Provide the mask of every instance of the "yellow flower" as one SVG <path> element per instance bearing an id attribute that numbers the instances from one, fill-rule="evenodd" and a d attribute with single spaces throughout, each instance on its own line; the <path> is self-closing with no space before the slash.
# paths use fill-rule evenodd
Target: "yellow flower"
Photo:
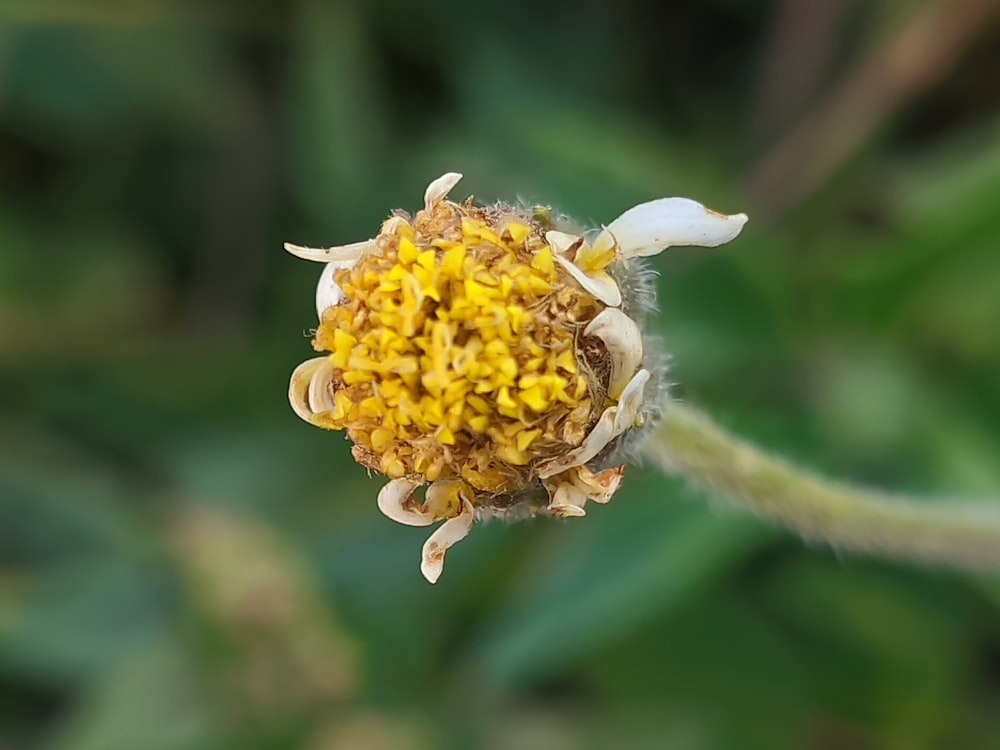
<path id="1" fill-rule="evenodd" d="M 654 370 L 636 319 L 638 302 L 621 291 L 635 277 L 636 258 L 655 254 L 672 245 L 716 246 L 734 238 L 747 220 L 744 214 L 725 216 L 684 198 L 666 198 L 635 206 L 592 237 L 571 231 L 547 209 L 451 202 L 445 198 L 462 176 L 449 172 L 427 186 L 423 209 L 412 216 L 397 210 L 373 240 L 322 249 L 285 245 L 297 257 L 326 263 L 316 292 L 319 325 L 312 345 L 324 355 L 304 362 L 292 373 L 290 403 L 301 418 L 324 429 L 345 430 L 357 462 L 390 478 L 378 495 L 378 508 L 392 520 L 419 527 L 444 521 L 424 544 L 421 571 L 432 584 L 441 576 L 445 551 L 468 534 L 475 519 L 532 515 L 583 516 L 587 500 L 608 503 L 621 482 L 624 466 L 614 459 L 624 435 L 652 413 L 642 398 Z"/>

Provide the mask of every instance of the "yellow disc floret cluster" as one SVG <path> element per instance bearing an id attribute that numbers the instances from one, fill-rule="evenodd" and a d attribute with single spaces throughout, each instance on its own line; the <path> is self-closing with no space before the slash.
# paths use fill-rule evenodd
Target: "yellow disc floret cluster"
<path id="1" fill-rule="evenodd" d="M 531 465 L 579 446 L 605 406 L 605 396 L 581 343 L 582 330 L 604 306 L 569 280 L 533 221 L 501 210 L 442 202 L 411 219 L 403 214 L 388 220 L 374 242 L 378 249 L 333 276 L 345 299 L 324 311 L 313 347 L 328 354 L 334 370 L 330 395 L 333 408 L 316 417 L 316 425 L 346 431 L 359 462 L 392 478 L 416 477 L 428 482 L 457 477 L 481 495 L 503 495 L 523 490 L 531 483 Z"/>

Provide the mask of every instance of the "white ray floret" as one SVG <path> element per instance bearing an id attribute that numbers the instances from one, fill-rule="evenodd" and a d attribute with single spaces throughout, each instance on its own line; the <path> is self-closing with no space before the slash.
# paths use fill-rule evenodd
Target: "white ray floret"
<path id="1" fill-rule="evenodd" d="M 332 365 L 328 357 L 324 356 L 308 360 L 300 364 L 294 371 L 290 379 L 289 390 L 289 401 L 296 414 L 305 421 L 311 422 L 316 413 L 332 408 L 332 404 L 326 400 L 329 396 L 320 392 L 321 384 L 324 389 L 332 373 Z"/>
<path id="2" fill-rule="evenodd" d="M 621 483 L 624 472 L 624 464 L 595 473 L 583 465 L 570 468 L 562 473 L 544 480 L 544 485 L 549 494 L 550 501 L 546 509 L 551 515 L 562 517 L 577 517 L 585 515 L 584 504 L 589 500 L 603 504 L 609 502 Z"/>
<path id="3" fill-rule="evenodd" d="M 551 495 L 547 510 L 551 515 L 562 518 L 581 517 L 587 515 L 584 506 L 587 500 L 586 494 L 581 488 L 567 481 L 558 484 L 555 490 Z"/>
<path id="4" fill-rule="evenodd" d="M 309 407 L 314 415 L 334 409 L 334 405 L 331 384 L 335 369 L 329 357 L 324 357 L 317 365 L 310 378 L 307 393 Z"/>
<path id="5" fill-rule="evenodd" d="M 438 580 L 443 570 L 445 553 L 448 549 L 468 535 L 472 527 L 475 517 L 473 505 L 464 496 L 461 500 L 461 512 L 443 523 L 427 540 L 423 546 L 422 553 L 421 572 L 428 581 L 433 584 Z"/>
<path id="6" fill-rule="evenodd" d="M 316 292 L 316 303 L 317 315 L 321 320 L 324 311 L 328 308 L 339 304 L 343 298 L 342 290 L 333 277 L 339 270 L 352 268 L 357 261 L 334 261 L 326 264 L 318 282 Z"/>
<path id="7" fill-rule="evenodd" d="M 588 499 L 601 504 L 609 502 L 617 490 L 623 478 L 625 465 L 611 468 L 595 473 L 591 471 L 585 466 L 581 465 L 569 471 L 573 483 L 586 493 Z"/>
<path id="8" fill-rule="evenodd" d="M 617 241 L 619 258 L 642 257 L 654 255 L 671 246 L 690 246 L 715 247 L 733 240 L 740 232 L 748 219 L 746 214 L 727 215 L 714 211 L 691 199 L 674 197 L 650 201 L 636 206 L 626 211 L 604 229 L 594 243 L 595 248 L 612 247 Z"/>
<path id="9" fill-rule="evenodd" d="M 544 479 L 576 466 L 580 466 L 587 463 L 600 453 L 613 439 L 638 422 L 641 413 L 643 389 L 650 376 L 650 371 L 642 369 L 635 374 L 623 391 L 618 403 L 605 409 L 595 426 L 579 446 L 570 452 L 539 465 L 537 469 L 538 476 Z"/>
<path id="10" fill-rule="evenodd" d="M 614 399 L 618 399 L 625 387 L 639 367 L 642 360 L 643 352 L 642 336 L 637 324 L 627 315 L 618 309 L 609 307 L 597 315 L 584 330 L 585 335 L 598 337 L 603 341 L 611 359 L 611 371 L 608 384 L 608 395 Z"/>
<path id="11" fill-rule="evenodd" d="M 421 482 L 405 478 L 397 478 L 389 481 L 378 493 L 377 504 L 380 511 L 391 520 L 404 525 L 413 526 L 427 526 L 438 520 L 431 514 L 427 513 L 414 497 L 414 490 L 420 486 Z"/>
<path id="12" fill-rule="evenodd" d="M 614 417 L 614 424 L 613 437 L 616 437 L 628 429 L 639 424 L 643 403 L 644 389 L 652 374 L 648 370 L 642 369 L 635 374 L 623 390 L 618 402 Z"/>
<path id="13" fill-rule="evenodd" d="M 587 273 L 573 262 L 559 254 L 553 254 L 555 259 L 584 290 L 609 307 L 618 307 L 622 302 L 621 292 L 617 283 L 610 274 L 603 271 Z"/>
<path id="14" fill-rule="evenodd" d="M 463 174 L 455 172 L 449 172 L 432 181 L 425 190 L 424 201 L 425 210 L 430 211 L 439 203 L 446 198 L 451 189 L 462 179 Z"/>
<path id="15" fill-rule="evenodd" d="M 568 257 L 573 253 L 584 243 L 584 238 L 577 235 L 554 230 L 545 233 L 545 238 L 553 254 Z"/>
<path id="16" fill-rule="evenodd" d="M 378 248 L 373 239 L 362 241 L 340 246 L 336 246 L 325 248 L 314 248 L 287 243 L 284 244 L 285 250 L 291 254 L 308 261 L 327 263 L 332 262 L 344 262 L 348 261 L 357 262 L 368 252 L 377 252 Z"/>

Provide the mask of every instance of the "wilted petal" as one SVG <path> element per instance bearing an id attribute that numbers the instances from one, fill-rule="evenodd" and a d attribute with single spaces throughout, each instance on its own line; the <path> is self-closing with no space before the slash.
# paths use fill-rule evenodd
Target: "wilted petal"
<path id="1" fill-rule="evenodd" d="M 571 451 L 539 465 L 536 470 L 539 477 L 544 479 L 560 473 L 572 467 L 584 464 L 592 459 L 601 452 L 615 436 L 614 430 L 617 407 L 613 406 L 605 409 L 597 423 L 587 435 L 578 447 Z"/>
<path id="2" fill-rule="evenodd" d="M 425 210 L 429 211 L 447 196 L 451 189 L 462 179 L 463 175 L 455 172 L 449 172 L 431 182 L 426 189 L 424 197 Z"/>
<path id="3" fill-rule="evenodd" d="M 327 263 L 331 262 L 358 261 L 366 252 L 377 252 L 378 248 L 373 239 L 363 241 L 346 245 L 323 248 L 313 248 L 286 243 L 284 245 L 285 250 L 297 257 L 310 261 Z"/>
<path id="4" fill-rule="evenodd" d="M 536 469 L 539 478 L 547 478 L 573 467 L 585 464 L 595 457 L 616 437 L 636 424 L 641 413 L 643 389 L 650 376 L 650 371 L 643 369 L 636 373 L 623 390 L 619 403 L 605 409 L 595 426 L 578 447 L 564 455 L 541 464 Z"/>
<path id="5" fill-rule="evenodd" d="M 395 234 L 400 224 L 407 223 L 403 217 L 394 215 L 385 220 L 382 225 L 380 231 L 380 235 L 388 235 Z"/>
<path id="6" fill-rule="evenodd" d="M 609 307 L 605 309 L 594 318 L 583 331 L 585 335 L 598 337 L 603 341 L 611 358 L 612 369 L 609 377 L 608 394 L 612 399 L 618 399 L 624 388 L 640 365 L 643 354 L 642 336 L 637 324 L 628 316 L 616 308 Z"/>
<path id="7" fill-rule="evenodd" d="M 343 292 L 334 279 L 335 273 L 340 270 L 352 268 L 358 261 L 337 261 L 328 263 L 324 268 L 317 285 L 316 294 L 316 303 L 317 315 L 321 320 L 324 311 L 329 307 L 339 304 L 343 296 Z"/>
<path id="8" fill-rule="evenodd" d="M 589 275 L 562 255 L 554 254 L 555 259 L 583 289 L 600 301 L 611 307 L 618 307 L 622 301 L 620 289 L 617 283 L 608 273 L 601 271 Z"/>
<path id="9" fill-rule="evenodd" d="M 587 498 L 586 493 L 567 479 L 556 484 L 554 492 L 550 490 L 550 500 L 546 510 L 553 516 L 564 518 L 585 516 L 586 512 L 584 508 Z"/>
<path id="10" fill-rule="evenodd" d="M 601 504 L 608 503 L 617 490 L 623 478 L 625 465 L 621 465 L 594 473 L 585 466 L 579 466 L 567 472 L 572 478 L 573 483 L 583 491 L 588 499 Z"/>
<path id="11" fill-rule="evenodd" d="M 648 370 L 643 369 L 637 372 L 622 391 L 616 410 L 614 424 L 614 436 L 618 435 L 637 424 L 642 410 L 644 388 L 651 375 Z"/>
<path id="12" fill-rule="evenodd" d="M 421 572 L 430 583 L 436 583 L 442 573 L 445 554 L 448 549 L 466 537 L 471 530 L 474 520 L 474 512 L 473 507 L 469 501 L 462 498 L 462 513 L 446 521 L 428 538 L 423 547 L 422 552 Z"/>
<path id="13" fill-rule="evenodd" d="M 327 368 L 333 368 L 328 357 L 324 356 L 308 360 L 300 364 L 292 373 L 289 386 L 289 401 L 296 414 L 305 421 L 311 422 L 316 411 L 313 407 L 317 397 L 312 393 L 315 387 L 313 382 L 319 382 L 327 372 Z"/>
<path id="14" fill-rule="evenodd" d="M 545 238 L 554 256 L 568 256 L 579 248 L 584 243 L 584 238 L 580 236 L 559 231 L 552 230 L 545 233 Z"/>
<path id="15" fill-rule="evenodd" d="M 313 414 L 317 414 L 332 410 L 334 406 L 332 394 L 331 383 L 335 369 L 329 357 L 323 357 L 323 361 L 319 363 L 312 373 L 308 387 L 308 405 Z"/>
<path id="16" fill-rule="evenodd" d="M 606 228 L 617 241 L 621 258 L 655 255 L 667 247 L 679 245 L 713 247 L 729 242 L 737 236 L 749 218 L 744 214 L 726 215 L 714 211 L 693 200 L 675 197 L 660 199 L 641 204 L 626 211 Z"/>
<path id="17" fill-rule="evenodd" d="M 426 526 L 435 522 L 436 518 L 431 514 L 426 512 L 413 496 L 413 491 L 423 483 L 407 478 L 398 478 L 389 481 L 379 492 L 377 502 L 379 510 L 390 519 L 404 525 L 413 526 Z"/>

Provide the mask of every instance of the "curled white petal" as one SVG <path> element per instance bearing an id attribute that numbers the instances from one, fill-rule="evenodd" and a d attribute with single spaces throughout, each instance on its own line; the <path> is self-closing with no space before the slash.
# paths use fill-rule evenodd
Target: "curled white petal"
<path id="1" fill-rule="evenodd" d="M 621 465 L 594 473 L 585 466 L 575 467 L 568 472 L 574 485 L 580 488 L 586 495 L 587 499 L 603 504 L 608 503 L 617 490 L 623 478 L 625 466 Z"/>
<path id="2" fill-rule="evenodd" d="M 430 583 L 436 583 L 442 573 L 445 554 L 448 549 L 468 535 L 474 522 L 474 510 L 469 500 L 462 498 L 462 512 L 446 521 L 428 538 L 423 547 L 422 552 L 421 572 Z"/>
<path id="3" fill-rule="evenodd" d="M 316 292 L 316 302 L 317 316 L 322 320 L 323 313 L 327 308 L 338 305 L 343 298 L 343 292 L 334 279 L 335 273 L 340 270 L 352 268 L 358 261 L 335 261 L 326 264 L 318 282 Z"/>
<path id="4" fill-rule="evenodd" d="M 284 247 L 287 252 L 305 260 L 324 263 L 349 261 L 356 262 L 365 254 L 369 252 L 377 252 L 378 248 L 373 239 L 344 245 L 325 248 L 314 248 L 285 243 Z"/>
<path id="5" fill-rule="evenodd" d="M 587 500 L 586 493 L 580 488 L 568 481 L 564 481 L 557 484 L 555 489 L 550 496 L 550 500 L 546 509 L 553 516 L 564 518 L 586 516 L 584 506 Z"/>
<path id="6" fill-rule="evenodd" d="M 552 230 L 545 233 L 546 242 L 548 243 L 553 254 L 557 256 L 563 255 L 568 256 L 571 251 L 579 247 L 584 242 L 584 238 L 580 236 L 559 231 Z"/>
<path id="7" fill-rule="evenodd" d="M 289 386 L 289 402 L 296 414 L 305 421 L 310 422 L 316 413 L 326 409 L 315 409 L 319 404 L 316 392 L 317 384 L 321 382 L 328 383 L 330 374 L 332 374 L 332 366 L 328 357 L 324 356 L 308 360 L 300 364 L 292 373 Z"/>
<path id="8" fill-rule="evenodd" d="M 563 517 L 576 517 L 585 515 L 584 505 L 590 500 L 603 504 L 609 502 L 621 483 L 624 472 L 624 465 L 607 469 L 596 473 L 581 465 L 572 467 L 557 475 L 542 481 L 549 494 L 550 500 L 546 510 L 552 515 Z"/>
<path id="9" fill-rule="evenodd" d="M 596 425 L 577 448 L 538 466 L 536 470 L 539 477 L 545 479 L 568 469 L 585 464 L 595 457 L 616 437 L 636 424 L 641 413 L 643 389 L 650 376 L 650 371 L 642 369 L 633 376 L 623 391 L 618 404 L 609 407 L 603 412 Z"/>
<path id="10" fill-rule="evenodd" d="M 308 405 L 313 414 L 317 414 L 332 410 L 334 406 L 331 383 L 335 369 L 329 357 L 324 357 L 314 370 L 308 384 Z"/>
<path id="11" fill-rule="evenodd" d="M 614 429 L 615 415 L 617 411 L 617 406 L 611 406 L 604 411 L 596 424 L 577 448 L 565 454 L 540 465 L 537 469 L 538 476 L 543 479 L 562 472 L 570 468 L 584 464 L 592 459 L 605 448 L 615 436 Z"/>
<path id="12" fill-rule="evenodd" d="M 429 184 L 425 191 L 424 200 L 425 210 L 429 211 L 447 196 L 451 189 L 462 179 L 463 175 L 455 172 L 449 172 L 434 180 Z"/>
<path id="13" fill-rule="evenodd" d="M 605 309 L 594 318 L 583 331 L 585 335 L 598 337 L 603 341 L 611 358 L 612 369 L 609 378 L 608 393 L 611 398 L 618 399 L 626 385 L 638 369 L 643 355 L 643 346 L 641 333 L 635 321 L 618 309 L 610 307 Z"/>
<path id="14" fill-rule="evenodd" d="M 589 275 L 575 264 L 559 254 L 553 254 L 555 259 L 584 290 L 609 307 L 618 307 L 622 301 L 620 289 L 616 281 L 603 270 Z"/>
<path id="15" fill-rule="evenodd" d="M 660 199 L 641 204 L 626 211 L 605 228 L 617 241 L 621 258 L 655 255 L 669 246 L 693 246 L 714 247 L 729 242 L 739 234 L 748 219 L 746 214 L 725 215 L 714 211 L 693 200 L 674 197 Z"/>
<path id="16" fill-rule="evenodd" d="M 390 519 L 398 523 L 410 526 L 427 526 L 435 522 L 436 518 L 430 513 L 425 512 L 419 503 L 414 500 L 413 491 L 423 483 L 405 478 L 398 478 L 389 481 L 378 493 L 377 504 L 380 511 Z"/>
<path id="17" fill-rule="evenodd" d="M 642 410 L 644 388 L 651 376 L 648 370 L 643 369 L 638 371 L 632 378 L 623 390 L 618 403 L 614 421 L 614 436 L 618 435 L 637 424 Z"/>

